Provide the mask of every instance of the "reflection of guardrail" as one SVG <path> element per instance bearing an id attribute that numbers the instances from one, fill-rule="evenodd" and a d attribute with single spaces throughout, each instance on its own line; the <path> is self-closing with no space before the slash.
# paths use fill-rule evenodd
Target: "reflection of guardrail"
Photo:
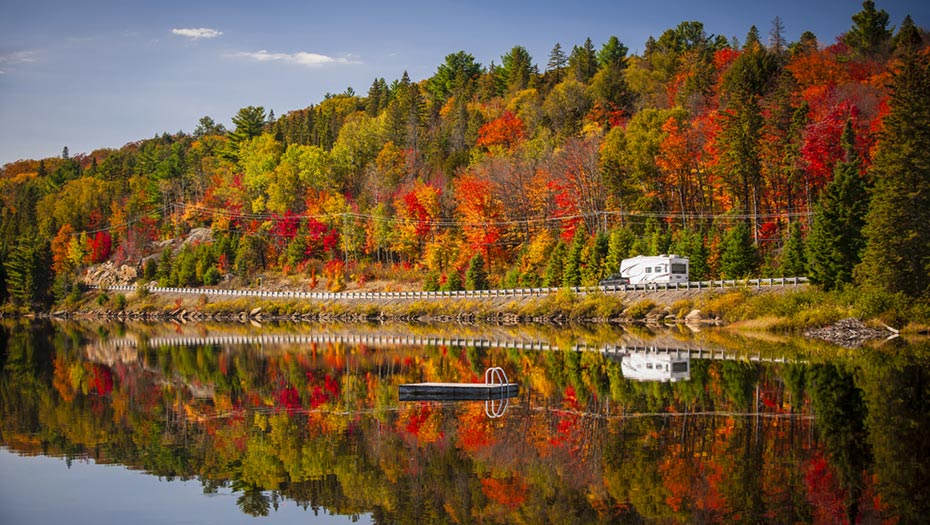
<path id="1" fill-rule="evenodd" d="M 649 292 L 687 290 L 705 290 L 735 288 L 747 288 L 796 287 L 808 283 L 807 277 L 792 277 L 788 278 L 699 281 L 683 283 L 654 283 L 565 288 L 532 288 L 446 291 L 367 292 L 317 292 L 250 290 L 203 288 L 153 287 L 148 288 L 149 293 L 164 294 L 186 294 L 222 297 L 252 297 L 274 299 L 351 300 L 414 300 L 447 298 L 541 297 L 567 289 L 579 294 L 631 292 Z M 136 286 L 105 286 L 90 285 L 90 289 L 104 289 L 112 291 L 136 291 Z"/>
<path id="2" fill-rule="evenodd" d="M 170 336 L 154 337 L 140 340 L 132 337 L 108 339 L 104 344 L 114 347 L 137 347 L 144 343 L 149 347 L 203 346 L 208 345 L 254 345 L 261 346 L 280 345 L 337 344 L 364 345 L 369 347 L 414 346 L 494 348 L 535 351 L 558 351 L 563 349 L 549 341 L 499 338 L 495 339 L 418 336 L 414 335 L 300 334 L 264 334 L 255 336 L 239 335 L 185 336 Z M 683 342 L 678 346 L 662 345 L 648 345 L 645 341 L 640 344 L 575 344 L 564 349 L 572 351 L 593 351 L 602 353 L 609 358 L 619 359 L 634 352 L 669 353 L 688 356 L 692 359 L 744 361 L 784 363 L 793 361 L 783 357 L 768 357 L 718 349 L 710 349 L 696 346 Z"/>

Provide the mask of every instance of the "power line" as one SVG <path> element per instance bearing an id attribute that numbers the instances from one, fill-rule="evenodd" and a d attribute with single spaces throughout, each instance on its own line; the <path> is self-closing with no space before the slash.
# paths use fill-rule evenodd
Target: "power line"
<path id="1" fill-rule="evenodd" d="M 425 226 L 432 228 L 483 228 L 498 227 L 502 228 L 539 225 L 589 219 L 615 218 L 635 222 L 654 220 L 690 222 L 733 222 L 753 219 L 768 222 L 775 220 L 810 217 L 814 214 L 809 211 L 788 210 L 776 213 L 677 213 L 607 210 L 567 215 L 550 216 L 494 221 L 464 221 L 446 217 L 440 218 L 420 219 L 355 212 L 340 212 L 317 214 L 290 214 L 246 213 L 225 208 L 216 208 L 195 204 L 175 202 L 166 204 L 159 210 L 162 217 L 168 216 L 170 212 L 191 212 L 245 222 L 284 222 L 310 220 L 335 223 L 344 220 L 353 219 L 399 225 L 407 224 Z M 124 222 L 90 230 L 74 232 L 70 235 L 92 234 L 129 227 L 153 214 L 153 210 L 128 219 Z"/>

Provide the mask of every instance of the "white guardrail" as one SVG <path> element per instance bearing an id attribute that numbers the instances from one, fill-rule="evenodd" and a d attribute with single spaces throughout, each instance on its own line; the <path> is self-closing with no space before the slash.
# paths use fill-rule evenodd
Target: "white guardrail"
<path id="1" fill-rule="evenodd" d="M 344 300 L 349 299 L 369 300 L 380 299 L 415 299 L 448 298 L 538 297 L 556 293 L 566 288 L 551 287 L 546 288 L 493 289 L 489 290 L 378 292 L 327 292 L 277 291 L 248 289 L 244 290 L 234 289 L 159 287 L 149 287 L 149 293 L 176 294 L 189 294 L 213 296 L 250 297 L 282 299 Z M 683 283 L 658 283 L 615 285 L 587 287 L 572 287 L 568 289 L 577 294 L 631 292 L 654 292 L 675 290 L 741 288 L 751 287 L 755 288 L 772 287 L 798 286 L 809 282 L 806 277 L 788 277 L 786 278 L 773 278 L 734 280 L 699 281 Z M 109 291 L 135 291 L 137 286 L 108 286 L 88 285 L 92 289 L 101 289 Z"/>

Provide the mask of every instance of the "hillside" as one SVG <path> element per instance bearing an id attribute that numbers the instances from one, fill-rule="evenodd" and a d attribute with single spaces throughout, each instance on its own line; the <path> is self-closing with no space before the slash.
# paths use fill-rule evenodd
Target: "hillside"
<path id="1" fill-rule="evenodd" d="M 922 254 L 930 251 L 923 216 L 890 218 L 922 240 L 918 246 L 892 246 L 878 224 L 901 210 L 926 210 L 926 174 L 901 171 L 923 161 L 898 155 L 926 155 L 928 38 L 909 18 L 894 32 L 869 1 L 846 34 L 831 45 L 807 32 L 796 42 L 785 42 L 776 24 L 767 43 L 752 26 L 742 42 L 707 35 L 699 21 L 684 22 L 650 40 L 642 54 L 633 56 L 616 36 L 597 47 L 589 40 L 565 54 L 557 45 L 543 72 L 521 45 L 506 52 L 498 64 L 482 65 L 465 51 L 450 54 L 429 79 L 374 79 L 365 97 L 350 90 L 275 119 L 259 106 L 243 107 L 233 118 L 235 129 L 227 130 L 207 115 L 192 134 L 165 134 L 112 149 L 7 164 L 0 175 L 1 299 L 11 307 L 42 310 L 75 299 L 76 286 L 96 264 L 133 268 L 137 279 L 173 286 L 227 285 L 248 286 L 275 281 L 336 290 L 382 286 L 389 289 L 447 289 L 593 285 L 617 270 L 621 259 L 638 254 L 676 253 L 690 258 L 692 280 L 806 274 L 828 290 L 870 283 L 882 253 Z M 914 264 L 888 291 L 920 296 L 930 273 Z M 907 204 L 885 199 L 905 175 L 918 192 Z M 861 254 L 869 254 L 869 270 L 853 275 Z"/>

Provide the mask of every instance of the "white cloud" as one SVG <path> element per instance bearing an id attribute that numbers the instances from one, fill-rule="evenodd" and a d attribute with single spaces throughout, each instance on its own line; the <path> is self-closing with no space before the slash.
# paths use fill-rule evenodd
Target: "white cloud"
<path id="1" fill-rule="evenodd" d="M 306 52 L 286 53 L 272 53 L 265 50 L 261 50 L 257 52 L 237 52 L 233 56 L 260 62 L 266 62 L 279 61 L 297 64 L 304 66 L 316 67 L 328 64 L 350 64 L 359 62 L 343 58 L 337 58 L 315 53 Z"/>
<path id="2" fill-rule="evenodd" d="M 37 58 L 37 53 L 34 51 L 17 51 L 13 52 L 0 54 L 0 75 L 8 73 L 10 71 L 6 67 L 36 62 Z"/>
<path id="3" fill-rule="evenodd" d="M 196 40 L 203 38 L 215 38 L 223 34 L 222 32 L 215 29 L 207 28 L 177 28 L 170 30 L 173 34 L 190 38 Z"/>

